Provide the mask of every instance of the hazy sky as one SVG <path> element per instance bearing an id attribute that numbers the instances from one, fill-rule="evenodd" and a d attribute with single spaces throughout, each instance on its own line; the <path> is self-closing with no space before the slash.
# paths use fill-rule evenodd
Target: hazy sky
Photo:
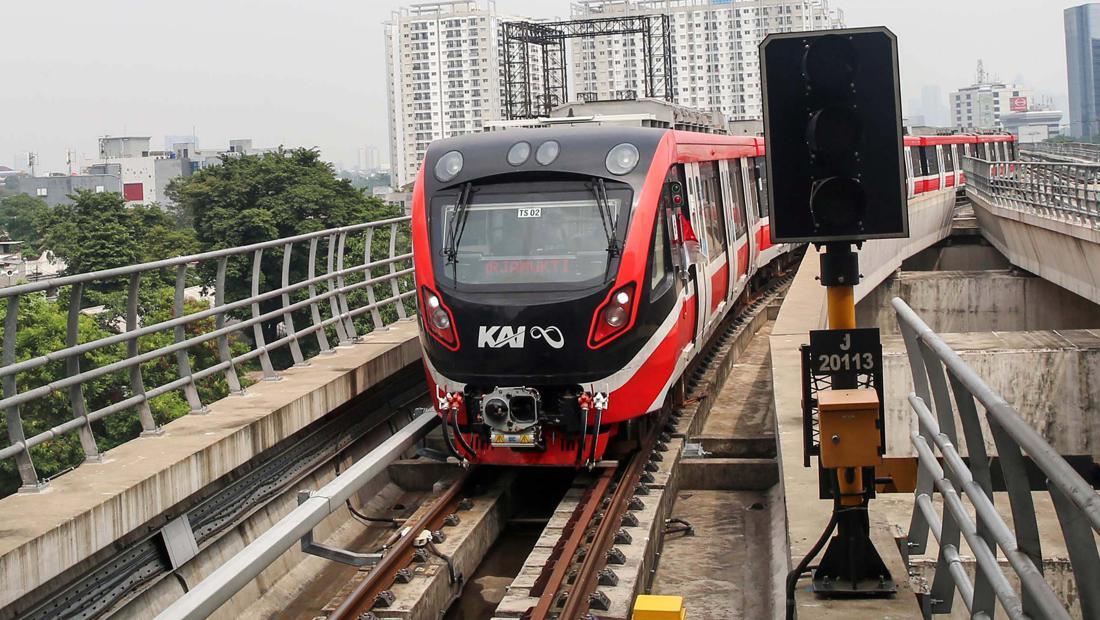
<path id="1" fill-rule="evenodd" d="M 383 24 L 392 9 L 406 3 L 393 0 L 196 0 L 169 3 L 153 0 L 3 0 L 0 15 L 0 164 L 22 166 L 30 149 L 39 152 L 40 171 L 65 169 L 65 148 L 74 149 L 76 163 L 94 154 L 98 135 L 152 135 L 154 148 L 160 148 L 165 135 L 198 133 L 203 148 L 223 148 L 230 138 L 251 137 L 257 146 L 320 146 L 326 158 L 354 166 L 360 146 L 375 145 L 388 159 Z M 831 5 L 845 9 L 848 26 L 887 25 L 899 35 L 904 99 L 918 98 L 923 85 L 939 84 L 944 94 L 973 80 L 977 58 L 983 58 L 988 71 L 1005 80 L 1020 79 L 1039 92 L 1064 96 L 1067 90 L 1062 10 L 1081 2 L 1062 0 L 831 0 Z M 497 0 L 499 10 L 537 17 L 568 16 L 568 0 Z"/>

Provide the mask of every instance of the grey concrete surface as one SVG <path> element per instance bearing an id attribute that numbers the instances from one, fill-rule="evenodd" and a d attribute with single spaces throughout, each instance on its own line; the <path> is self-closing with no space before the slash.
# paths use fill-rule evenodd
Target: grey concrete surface
<path id="1" fill-rule="evenodd" d="M 1009 331 L 1100 328 L 1100 306 L 1037 276 L 1010 270 L 988 270 L 984 271 L 901 271 L 892 275 L 860 301 L 857 307 L 857 323 L 863 327 L 878 326 L 883 334 L 898 334 L 899 330 L 890 301 L 899 296 L 937 332 Z"/>
<path id="2" fill-rule="evenodd" d="M 54 480 L 45 493 L 12 495 L 0 501 L 0 608 L 7 605 L 151 521 L 257 455 L 419 359 L 420 349 L 414 322 L 409 321 L 366 337 L 362 343 L 337 349 L 334 354 L 312 358 L 310 366 L 283 370 L 281 381 L 257 383 L 243 396 L 231 396 L 211 404 L 207 415 L 182 417 L 166 425 L 163 436 L 136 439 L 105 453 L 103 463 L 85 465 Z"/>

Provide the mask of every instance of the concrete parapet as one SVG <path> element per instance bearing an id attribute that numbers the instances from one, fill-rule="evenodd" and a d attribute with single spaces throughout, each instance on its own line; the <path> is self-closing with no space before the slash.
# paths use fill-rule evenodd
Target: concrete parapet
<path id="1" fill-rule="evenodd" d="M 142 527 L 242 465 L 420 358 L 415 322 L 408 321 L 365 337 L 361 343 L 337 349 L 333 354 L 314 357 L 308 366 L 286 369 L 278 382 L 261 382 L 249 388 L 246 396 L 231 396 L 211 404 L 208 415 L 183 417 L 166 425 L 162 436 L 138 438 L 105 453 L 103 463 L 87 464 L 53 481 L 43 493 L 14 495 L 0 500 L 0 608 L 4 607 L 123 538 L 139 535 Z"/>
<path id="2" fill-rule="evenodd" d="M 968 190 L 983 236 L 1014 264 L 1094 302 L 1100 304 L 1100 231 L 1083 222 L 1061 219 L 1000 207 L 989 203 L 972 191 Z"/>

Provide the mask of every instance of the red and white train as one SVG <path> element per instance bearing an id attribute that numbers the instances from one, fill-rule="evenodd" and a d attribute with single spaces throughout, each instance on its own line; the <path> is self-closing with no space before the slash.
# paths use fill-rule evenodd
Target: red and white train
<path id="1" fill-rule="evenodd" d="M 463 460 L 487 464 L 581 466 L 599 461 L 616 439 L 632 437 L 659 410 L 693 358 L 754 279 L 793 247 L 771 243 L 763 140 L 653 128 L 601 127 L 512 130 L 440 140 L 429 147 L 413 195 L 413 242 L 424 362 L 450 449 Z M 978 148 L 1004 149 L 1004 137 L 906 138 L 910 196 L 952 187 L 962 182 L 955 161 Z"/>

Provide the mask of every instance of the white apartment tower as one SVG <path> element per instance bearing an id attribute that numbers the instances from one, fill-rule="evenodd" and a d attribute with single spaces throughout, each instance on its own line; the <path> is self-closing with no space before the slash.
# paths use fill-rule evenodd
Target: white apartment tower
<path id="1" fill-rule="evenodd" d="M 428 145 L 433 140 L 480 131 L 485 121 L 501 118 L 501 85 L 498 39 L 500 21 L 511 19 L 497 14 L 492 0 L 460 0 L 417 4 L 394 11 L 386 24 L 387 72 L 389 116 L 390 156 L 394 188 L 413 182 Z"/>
<path id="2" fill-rule="evenodd" d="M 717 111 L 734 120 L 760 119 L 762 115 L 758 45 L 770 33 L 842 28 L 844 14 L 838 9 L 831 10 L 826 0 L 579 0 L 572 5 L 572 19 L 578 19 L 637 14 L 668 14 L 671 18 L 673 85 L 676 103 L 708 111 Z M 615 36 L 592 39 L 574 39 L 571 43 L 573 82 L 570 89 L 571 99 L 578 93 L 594 93 L 597 99 L 614 98 L 616 92 L 632 91 L 643 93 L 644 68 L 640 36 Z"/>

